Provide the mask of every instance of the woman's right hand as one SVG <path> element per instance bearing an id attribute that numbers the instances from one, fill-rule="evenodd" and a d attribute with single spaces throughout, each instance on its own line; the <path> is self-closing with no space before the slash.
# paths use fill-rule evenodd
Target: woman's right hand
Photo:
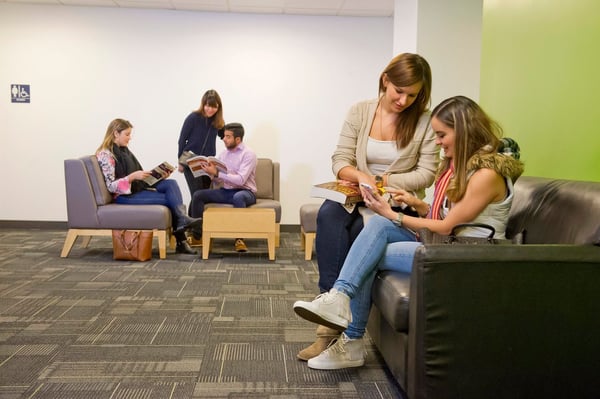
<path id="1" fill-rule="evenodd" d="M 362 183 L 366 184 L 372 187 L 376 187 L 376 182 L 373 176 L 357 170 L 356 172 L 357 174 L 357 181 L 359 185 Z"/>
<path id="2" fill-rule="evenodd" d="M 178 170 L 181 174 L 182 173 L 184 172 L 184 166 L 182 164 L 178 164 Z"/>
<path id="3" fill-rule="evenodd" d="M 131 182 L 137 180 L 142 180 L 150 175 L 150 172 L 148 171 L 139 170 L 132 173 L 128 176 L 129 181 Z"/>
<path id="4" fill-rule="evenodd" d="M 389 189 L 387 190 L 392 196 L 393 200 L 399 203 L 403 203 L 408 206 L 415 207 L 420 200 L 416 197 L 407 191 L 402 189 Z"/>

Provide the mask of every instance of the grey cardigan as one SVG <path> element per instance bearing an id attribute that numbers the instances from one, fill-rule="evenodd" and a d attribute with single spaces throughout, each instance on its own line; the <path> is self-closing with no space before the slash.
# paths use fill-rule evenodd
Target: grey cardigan
<path id="1" fill-rule="evenodd" d="M 413 192 L 420 198 L 425 198 L 425 189 L 433 183 L 439 160 L 439 148 L 435 143 L 435 135 L 430 125 L 430 112 L 428 111 L 420 117 L 413 140 L 406 148 L 399 149 L 398 156 L 386 170 L 388 174 L 388 186 L 394 188 L 400 188 Z M 337 146 L 332 156 L 332 169 L 336 178 L 341 169 L 347 166 L 352 166 L 365 173 L 370 173 L 366 160 L 368 138 L 374 118 L 378 103 L 378 99 L 374 99 L 357 103 L 350 108 L 340 134 Z"/>

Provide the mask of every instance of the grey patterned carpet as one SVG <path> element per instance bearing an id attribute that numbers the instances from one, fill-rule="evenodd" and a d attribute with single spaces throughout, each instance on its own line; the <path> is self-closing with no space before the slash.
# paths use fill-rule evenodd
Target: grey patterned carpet
<path id="1" fill-rule="evenodd" d="M 250 251 L 244 254 L 234 253 L 232 240 L 217 240 L 209 260 L 202 261 L 200 256 L 180 255 L 169 249 L 166 261 L 159 259 L 155 241 L 153 260 L 144 263 L 112 261 L 112 245 L 109 237 L 94 237 L 88 248 L 81 248 L 78 240 L 68 259 L 59 258 L 66 230 L 1 228 L 0 233 L 0 398 L 86 398 L 126 399 L 181 398 L 401 398 L 402 394 L 373 345 L 369 341 L 367 364 L 362 368 L 331 371 L 310 370 L 295 354 L 313 340 L 315 326 L 297 317 L 291 307 L 296 299 L 312 299 L 317 293 L 317 270 L 315 261 L 304 261 L 298 232 L 283 232 L 276 262 L 268 261 L 266 241 L 247 240 Z"/>

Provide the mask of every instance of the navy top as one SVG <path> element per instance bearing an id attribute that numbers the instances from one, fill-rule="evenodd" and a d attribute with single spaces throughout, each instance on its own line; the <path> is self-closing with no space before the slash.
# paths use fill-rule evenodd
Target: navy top
<path id="1" fill-rule="evenodd" d="M 186 118 L 182 127 L 178 143 L 178 159 L 185 150 L 192 150 L 196 155 L 214 156 L 216 153 L 216 139 L 218 130 L 212 124 L 215 117 L 207 118 L 196 112 L 191 112 Z"/>

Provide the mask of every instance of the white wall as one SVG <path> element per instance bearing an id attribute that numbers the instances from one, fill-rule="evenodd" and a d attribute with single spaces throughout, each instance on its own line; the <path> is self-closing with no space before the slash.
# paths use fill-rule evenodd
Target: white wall
<path id="1" fill-rule="evenodd" d="M 164 160 L 176 162 L 177 140 L 183 119 L 198 106 L 205 89 L 214 88 L 222 95 L 226 122 L 243 122 L 247 132 L 246 141 L 258 154 L 281 162 L 282 224 L 298 224 L 298 208 L 302 203 L 320 201 L 307 196 L 311 184 L 332 179 L 330 156 L 334 148 L 347 109 L 353 102 L 377 96 L 378 75 L 392 56 L 393 22 L 391 18 L 316 17 L 280 15 L 233 14 L 106 8 L 88 8 L 0 3 L 0 133 L 2 141 L 0 164 L 6 178 L 0 198 L 0 220 L 66 221 L 63 159 L 93 153 L 100 143 L 109 121 L 117 117 L 129 119 L 135 126 L 131 148 L 147 169 Z M 10 87 L 13 83 L 31 84 L 31 104 L 10 104 Z M 182 175 L 175 174 L 187 202 L 189 194 Z"/>
<path id="2" fill-rule="evenodd" d="M 478 102 L 480 85 L 481 41 L 483 0 L 456 0 L 445 2 L 437 0 L 418 0 L 418 34 L 417 51 L 427 59 L 432 69 L 433 81 L 432 102 L 434 106 L 449 97 L 457 95 L 464 95 Z"/>

